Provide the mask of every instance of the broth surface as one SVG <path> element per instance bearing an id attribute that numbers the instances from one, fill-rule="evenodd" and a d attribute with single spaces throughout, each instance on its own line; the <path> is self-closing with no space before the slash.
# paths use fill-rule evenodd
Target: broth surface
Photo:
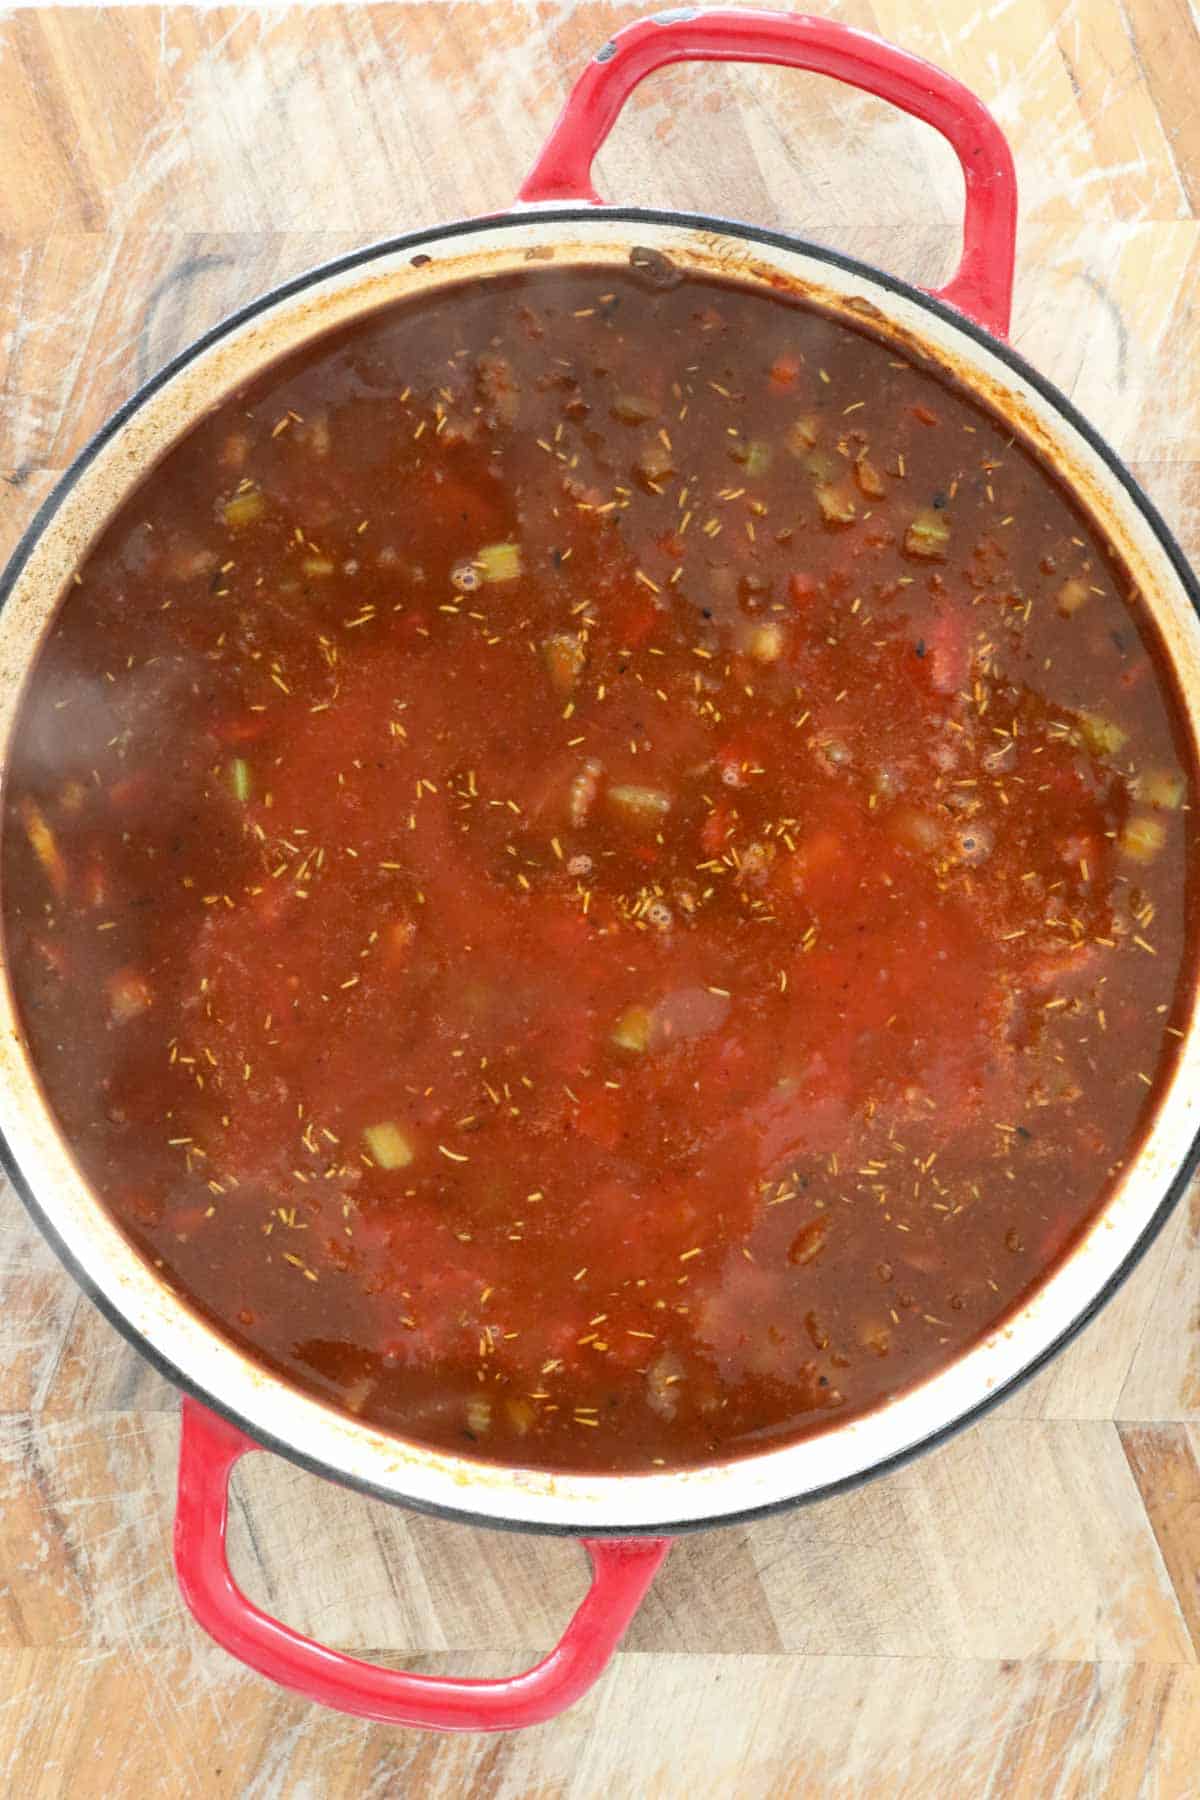
<path id="1" fill-rule="evenodd" d="M 30 678 L 5 789 L 3 906 L 9 972 L 37 1070 L 87 1179 L 161 1275 L 241 1346 L 301 1386 L 408 1439 L 510 1464 L 615 1471 L 686 1465 L 760 1449 L 845 1420 L 935 1372 L 1004 1318 L 1084 1228 L 1145 1129 L 1191 1001 L 1193 753 L 1149 613 L 1093 525 L 1032 454 L 970 399 L 879 341 L 798 302 L 689 277 L 644 254 L 629 271 L 542 268 L 380 314 L 278 364 L 195 429 L 144 483 L 80 568 Z"/>

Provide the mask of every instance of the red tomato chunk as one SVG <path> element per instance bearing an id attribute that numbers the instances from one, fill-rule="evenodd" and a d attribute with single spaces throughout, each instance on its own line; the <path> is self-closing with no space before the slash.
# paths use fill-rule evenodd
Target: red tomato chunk
<path id="1" fill-rule="evenodd" d="M 540 1467 L 639 1470 L 745 1454 L 844 1421 L 932 1374 L 1002 1321 L 1086 1226 L 1146 1128 L 1189 1001 L 1195 893 L 1186 829 L 1196 765 L 1148 612 L 1094 527 L 1029 450 L 967 397 L 885 343 L 801 304 L 699 279 L 648 283 L 634 270 L 535 270 L 385 313 L 276 366 L 173 449 L 82 564 L 30 681 L 6 787 L 4 917 L 10 967 L 34 1060 L 88 1179 L 162 1277 L 276 1372 L 401 1436 L 473 1456 Z"/>

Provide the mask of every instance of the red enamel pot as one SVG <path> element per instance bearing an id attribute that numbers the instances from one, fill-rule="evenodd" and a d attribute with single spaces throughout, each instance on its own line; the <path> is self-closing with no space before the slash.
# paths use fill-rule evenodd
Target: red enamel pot
<path id="1" fill-rule="evenodd" d="M 504 1731 L 546 1720 L 578 1698 L 604 1669 L 676 1532 L 751 1518 L 840 1490 L 893 1467 L 970 1421 L 1046 1361 L 1100 1308 L 1158 1231 L 1194 1162 L 1200 1042 L 1190 1028 L 1148 1134 L 1088 1233 L 1003 1328 L 888 1405 L 798 1443 L 702 1468 L 605 1477 L 498 1467 L 401 1441 L 288 1386 L 168 1292 L 85 1185 L 41 1091 L 8 989 L 0 997 L 0 1126 L 5 1164 L 36 1220 L 87 1292 L 138 1348 L 185 1390 L 175 1546 L 180 1586 L 198 1622 L 233 1655 L 272 1680 L 334 1708 L 383 1721 L 447 1730 Z M 333 327 L 395 301 L 518 269 L 531 257 L 620 263 L 647 246 L 693 270 L 811 294 L 825 310 L 861 318 L 944 368 L 1036 445 L 1101 524 L 1152 608 L 1190 713 L 1200 692 L 1200 640 L 1194 580 L 1162 521 L 1109 449 L 1062 397 L 1007 348 L 1017 194 L 1009 148 L 986 108 L 951 77 L 906 52 L 838 24 L 794 14 L 680 9 L 625 28 L 585 68 L 512 210 L 376 245 L 308 274 L 256 302 L 193 345 L 127 404 L 88 446 L 39 514 L 5 574 L 0 622 L 0 744 L 12 735 L 23 679 L 74 568 L 130 491 L 191 425 L 268 363 Z M 693 60 L 763 62 L 822 73 L 886 99 L 937 129 L 956 150 L 966 184 L 962 258 L 952 281 L 932 295 L 789 236 L 723 220 L 602 205 L 590 181 L 591 164 L 634 86 L 663 65 Z M 231 1577 L 225 1550 L 228 1475 L 240 1455 L 265 1448 L 381 1498 L 474 1523 L 579 1536 L 592 1560 L 592 1585 L 558 1645 L 537 1667 L 503 1680 L 436 1679 L 377 1667 L 314 1643 L 253 1606 Z"/>

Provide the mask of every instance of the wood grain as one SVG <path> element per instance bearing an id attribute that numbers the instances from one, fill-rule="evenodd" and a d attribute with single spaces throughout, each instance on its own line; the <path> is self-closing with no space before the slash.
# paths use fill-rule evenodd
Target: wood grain
<path id="1" fill-rule="evenodd" d="M 278 1796 L 653 1800 L 693 1794 L 807 1800 L 1196 1800 L 1200 1773 L 1200 1199 L 1182 1207 L 1102 1321 L 975 1431 L 889 1479 L 792 1515 L 683 1541 L 673 1553 L 609 1674 L 569 1716 L 525 1735 L 443 1741 L 316 1711 L 247 1674 L 199 1635 L 184 1613 L 169 1565 L 177 1396 L 90 1309 L 6 1190 L 0 1192 L 0 1790 L 24 1797 Z M 583 60 L 637 9 L 585 0 L 472 0 L 468 3 L 255 10 L 159 8 L 13 11 L 0 20 L 0 551 L 11 548 L 70 459 L 114 407 L 190 338 L 263 288 L 375 236 L 506 205 Z M 1012 138 L 1024 194 L 1013 340 L 1113 440 L 1192 553 L 1200 554 L 1200 317 L 1197 313 L 1200 40 L 1188 0 L 846 0 L 825 10 L 947 65 L 987 100 Z M 962 180 L 936 135 L 847 88 L 785 71 L 696 67 L 662 72 L 638 91 L 597 164 L 600 189 L 614 198 L 749 217 L 806 234 L 918 280 L 938 281 L 953 263 Z M 328 1642 L 423 1669 L 483 1673 L 516 1669 L 552 1644 L 587 1578 L 578 1546 L 447 1526 L 384 1508 L 260 1455 L 238 1470 L 231 1555 L 250 1594 Z"/>

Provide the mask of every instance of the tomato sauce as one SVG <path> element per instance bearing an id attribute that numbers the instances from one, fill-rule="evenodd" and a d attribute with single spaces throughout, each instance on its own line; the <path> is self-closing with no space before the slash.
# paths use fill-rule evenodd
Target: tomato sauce
<path id="1" fill-rule="evenodd" d="M 278 364 L 198 426 L 149 477 L 81 565 L 31 673 L 6 782 L 3 897 L 8 969 L 37 1070 L 87 1179 L 163 1279 L 243 1348 L 302 1387 L 407 1439 L 509 1464 L 616 1471 L 686 1465 L 753 1451 L 844 1421 L 933 1373 L 1003 1320 L 1085 1227 L 1144 1132 L 1190 1004 L 1195 890 L 1188 838 L 1194 755 L 1149 612 L 1094 525 L 1033 454 L 961 390 L 874 337 L 796 301 L 673 273 L 645 255 L 628 270 L 540 268 L 385 312 Z"/>

